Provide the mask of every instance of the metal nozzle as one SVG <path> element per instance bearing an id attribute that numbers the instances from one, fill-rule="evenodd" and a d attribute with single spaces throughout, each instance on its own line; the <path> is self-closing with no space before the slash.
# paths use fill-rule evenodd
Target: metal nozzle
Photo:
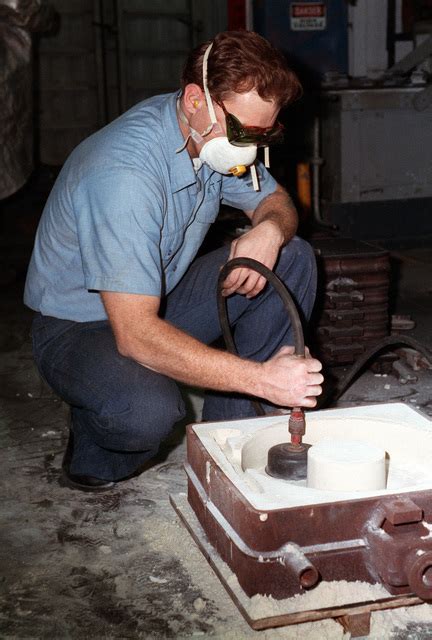
<path id="1" fill-rule="evenodd" d="M 295 407 L 291 412 L 289 419 L 288 426 L 289 433 L 291 434 L 291 444 L 295 446 L 300 446 L 302 443 L 302 438 L 305 433 L 305 418 L 303 410 L 301 408 Z"/>
<path id="2" fill-rule="evenodd" d="M 305 433 L 305 419 L 303 410 L 296 406 L 291 412 L 289 420 L 288 427 L 291 437 L 291 441 L 287 443 L 278 444 L 271 447 L 268 453 L 268 459 L 266 469 L 267 474 L 279 478 L 293 480 L 304 480 L 307 476 L 307 453 L 310 446 L 302 442 L 302 438 Z"/>

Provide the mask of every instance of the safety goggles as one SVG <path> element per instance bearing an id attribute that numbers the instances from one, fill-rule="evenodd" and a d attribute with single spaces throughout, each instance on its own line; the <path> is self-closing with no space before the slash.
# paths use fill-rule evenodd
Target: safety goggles
<path id="1" fill-rule="evenodd" d="M 284 127 L 281 123 L 277 122 L 271 127 L 260 127 L 243 125 L 237 117 L 227 111 L 222 101 L 215 101 L 222 109 L 225 115 L 227 136 L 230 143 L 236 146 L 244 146 L 254 144 L 258 146 L 266 146 L 283 142 L 284 132 Z"/>

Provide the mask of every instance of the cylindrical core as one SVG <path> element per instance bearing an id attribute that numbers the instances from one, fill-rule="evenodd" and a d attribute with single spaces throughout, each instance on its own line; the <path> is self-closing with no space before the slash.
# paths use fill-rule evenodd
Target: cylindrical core
<path id="1" fill-rule="evenodd" d="M 312 446 L 308 452 L 307 475 L 307 486 L 315 489 L 335 491 L 371 491 L 386 489 L 386 480 L 385 451 L 376 445 L 361 441 L 328 440 L 326 439 Z"/>

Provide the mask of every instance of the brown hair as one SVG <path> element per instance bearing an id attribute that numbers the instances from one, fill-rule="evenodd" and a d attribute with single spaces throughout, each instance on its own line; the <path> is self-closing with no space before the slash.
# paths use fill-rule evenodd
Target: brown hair
<path id="1" fill-rule="evenodd" d="M 244 31 L 228 31 L 220 33 L 213 39 L 203 43 L 193 50 L 186 61 L 182 76 L 182 90 L 188 84 L 194 83 L 203 88 L 202 74 L 203 56 L 209 45 L 214 42 L 208 60 L 208 85 L 210 93 L 216 100 L 225 100 L 233 93 L 245 93 L 254 89 L 262 99 L 267 101 L 274 100 L 280 108 L 299 98 L 302 92 L 301 85 L 295 73 L 289 68 L 284 56 L 265 39 L 255 32 L 243 30 Z"/>

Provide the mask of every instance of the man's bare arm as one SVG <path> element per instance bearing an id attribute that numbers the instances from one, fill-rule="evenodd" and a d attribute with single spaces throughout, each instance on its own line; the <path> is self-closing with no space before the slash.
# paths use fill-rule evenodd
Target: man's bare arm
<path id="1" fill-rule="evenodd" d="M 158 297 L 122 293 L 100 292 L 115 335 L 117 346 L 120 353 L 157 372 L 191 385 L 223 391 L 244 393 L 262 398 L 281 406 L 294 406 L 315 407 L 316 396 L 320 394 L 323 377 L 320 373 L 321 363 L 311 358 L 301 359 L 295 356 L 291 347 L 284 347 L 273 357 L 265 363 L 253 362 L 207 346 L 158 317 L 159 301 Z"/>
<path id="2" fill-rule="evenodd" d="M 264 222 L 272 222 L 281 235 L 281 247 L 294 237 L 298 226 L 298 214 L 290 196 L 282 186 L 278 185 L 275 191 L 262 200 L 253 212 L 245 212 L 251 220 L 253 228 Z"/>
<path id="3" fill-rule="evenodd" d="M 252 229 L 232 242 L 229 259 L 240 257 L 248 257 L 257 260 L 272 270 L 282 247 L 293 238 L 297 230 L 298 218 L 296 210 L 289 195 L 282 187 L 278 186 L 275 192 L 264 198 L 253 212 L 245 211 L 252 223 Z M 250 298 L 254 297 L 264 288 L 266 281 L 262 276 L 246 268 L 240 268 L 232 271 L 225 280 L 223 294 L 227 296 L 236 293 L 243 294 Z"/>

